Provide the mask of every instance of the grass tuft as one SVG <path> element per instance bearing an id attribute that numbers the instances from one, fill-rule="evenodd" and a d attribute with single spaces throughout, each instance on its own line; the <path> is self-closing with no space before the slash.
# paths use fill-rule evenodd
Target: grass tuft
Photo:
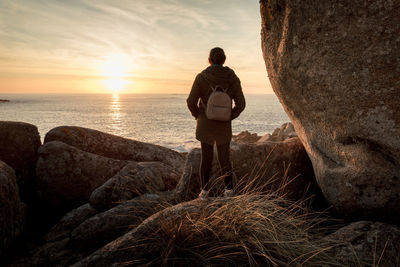
<path id="1" fill-rule="evenodd" d="M 153 248 L 152 258 L 148 265 L 181 266 L 195 263 L 204 266 L 289 266 L 341 266 L 325 252 L 330 248 L 319 247 L 312 243 L 309 230 L 315 226 L 320 220 L 311 218 L 309 211 L 300 205 L 275 196 L 251 194 L 246 194 L 230 198 L 216 198 L 205 203 L 195 212 L 185 213 L 175 218 L 163 218 L 159 224 L 159 228 L 148 237 L 157 248 Z"/>

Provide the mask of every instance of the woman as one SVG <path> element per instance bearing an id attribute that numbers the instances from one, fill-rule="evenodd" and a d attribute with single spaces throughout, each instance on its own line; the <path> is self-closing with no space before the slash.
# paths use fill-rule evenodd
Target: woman
<path id="1" fill-rule="evenodd" d="M 207 198 L 210 185 L 209 181 L 213 157 L 213 145 L 216 143 L 218 158 L 222 174 L 224 175 L 225 191 L 224 196 L 233 196 L 232 172 L 232 168 L 230 160 L 230 142 L 232 138 L 232 126 L 231 121 L 239 116 L 245 107 L 245 100 L 239 79 L 235 74 L 233 70 L 223 65 L 225 63 L 226 57 L 222 48 L 216 47 L 210 50 L 208 61 L 211 65 L 197 75 L 187 100 L 188 107 L 191 113 L 197 119 L 196 134 L 196 139 L 201 142 L 201 160 L 200 169 L 201 187 L 200 198 Z M 227 121 L 218 121 L 210 120 L 206 117 L 205 110 L 205 106 L 212 91 L 211 87 L 215 87 L 216 85 L 220 85 L 227 90 L 228 95 L 234 100 L 235 105 L 231 113 L 231 119 Z"/>

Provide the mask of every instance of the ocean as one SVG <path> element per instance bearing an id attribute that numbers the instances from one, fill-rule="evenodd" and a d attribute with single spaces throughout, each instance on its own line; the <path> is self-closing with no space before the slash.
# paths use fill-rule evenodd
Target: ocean
<path id="1" fill-rule="evenodd" d="M 94 129 L 131 139 L 161 145 L 181 152 L 185 152 L 200 145 L 195 138 L 195 121 L 188 110 L 186 104 L 187 95 L 181 94 L 124 94 L 118 95 L 96 94 L 0 94 L 0 99 L 7 99 L 11 102 L 0 102 L 0 120 L 7 121 L 18 121 L 30 123 L 37 126 L 42 140 L 47 132 L 56 126 L 80 126 Z M 233 121 L 233 133 L 237 134 L 244 130 L 261 135 L 269 133 L 289 120 L 276 96 L 264 94 L 265 95 L 246 95 L 246 108 L 240 116 Z"/>

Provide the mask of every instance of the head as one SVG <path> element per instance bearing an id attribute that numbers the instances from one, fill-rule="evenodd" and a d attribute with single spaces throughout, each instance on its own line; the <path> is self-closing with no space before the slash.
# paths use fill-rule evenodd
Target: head
<path id="1" fill-rule="evenodd" d="M 219 47 L 214 47 L 216 48 L 211 49 L 209 54 L 209 58 L 208 59 L 210 64 L 217 64 L 222 65 L 225 63 L 226 57 L 223 49 Z"/>

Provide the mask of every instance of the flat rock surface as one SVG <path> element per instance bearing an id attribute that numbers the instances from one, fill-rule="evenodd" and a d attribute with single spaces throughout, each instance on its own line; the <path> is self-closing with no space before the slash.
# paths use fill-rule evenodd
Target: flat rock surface
<path id="1" fill-rule="evenodd" d="M 124 138 L 95 130 L 81 127 L 69 126 L 62 126 L 53 129 L 46 134 L 44 142 L 46 143 L 52 141 L 61 141 L 84 151 L 104 156 L 110 158 L 122 160 L 127 160 L 140 162 L 157 161 L 162 162 L 182 172 L 182 170 L 185 160 L 184 156 L 177 152 L 167 148 L 160 146 Z"/>

